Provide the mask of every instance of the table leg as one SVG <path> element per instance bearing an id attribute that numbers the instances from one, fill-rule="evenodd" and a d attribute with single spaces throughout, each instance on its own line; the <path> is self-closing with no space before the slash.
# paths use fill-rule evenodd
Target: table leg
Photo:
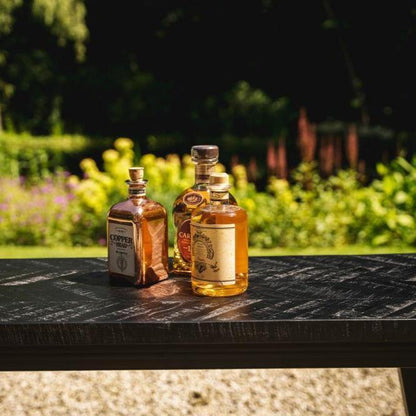
<path id="1" fill-rule="evenodd" d="M 416 368 L 402 368 L 398 370 L 401 383 L 403 399 L 407 416 L 416 416 Z"/>

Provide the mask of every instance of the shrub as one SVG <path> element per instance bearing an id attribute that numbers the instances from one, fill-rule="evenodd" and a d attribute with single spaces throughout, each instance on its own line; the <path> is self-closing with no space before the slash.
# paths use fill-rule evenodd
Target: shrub
<path id="1" fill-rule="evenodd" d="M 232 171 L 232 191 L 241 206 L 249 212 L 249 242 L 251 246 L 262 247 L 325 247 L 356 243 L 375 245 L 411 245 L 416 243 L 416 157 L 410 162 L 402 158 L 398 158 L 389 165 L 378 164 L 379 177 L 367 186 L 362 185 L 356 172 L 352 170 L 343 170 L 325 180 L 321 178 L 314 163 L 302 163 L 292 174 L 292 182 L 271 177 L 266 192 L 257 192 L 254 185 L 248 182 L 245 166 L 236 165 Z M 127 171 L 134 163 L 133 141 L 122 138 L 115 140 L 113 149 L 106 150 L 103 154 L 103 170 L 99 169 L 95 161 L 89 158 L 81 160 L 82 177 L 65 175 L 61 173 L 33 183 L 14 178 L 0 178 L 0 244 L 39 244 L 44 245 L 67 244 L 82 245 L 105 244 L 105 225 L 106 215 L 111 205 L 127 197 Z M 168 155 L 165 159 L 149 154 L 142 156 L 138 163 L 145 168 L 145 176 L 149 181 L 147 192 L 149 197 L 163 204 L 171 217 L 171 207 L 178 194 L 193 183 L 194 168 L 189 156 Z M 172 244 L 173 231 L 171 227 L 169 240 Z M 220 164 L 218 170 L 225 170 Z"/>
<path id="2" fill-rule="evenodd" d="M 0 177 L 20 178 L 18 176 L 24 176 L 26 181 L 35 182 L 40 179 L 44 179 L 63 166 L 70 169 L 74 162 L 93 150 L 107 148 L 110 142 L 106 139 L 98 141 L 87 138 L 83 136 L 77 135 L 41 136 L 34 136 L 27 134 L 15 134 L 2 132 L 0 135 Z"/>
<path id="3" fill-rule="evenodd" d="M 79 180 L 75 177 L 70 178 L 75 185 L 75 195 L 83 213 L 83 219 L 79 224 L 80 228 L 73 237 L 77 243 L 80 236 L 82 241 L 88 241 L 89 235 L 94 235 L 100 239 L 105 238 L 105 219 L 109 208 L 115 203 L 127 197 L 128 189 L 124 181 L 128 178 L 128 168 L 132 166 L 134 158 L 133 143 L 130 139 L 120 138 L 114 142 L 115 149 L 106 150 L 103 154 L 103 171 L 99 170 L 95 162 L 91 159 L 84 159 L 80 164 L 86 178 Z M 182 191 L 193 184 L 194 178 L 194 166 L 189 155 L 185 155 L 182 159 L 177 155 L 169 155 L 164 159 L 151 154 L 145 154 L 139 161 L 139 165 L 144 167 L 145 176 L 149 183 L 147 189 L 148 197 L 161 203 L 167 210 L 170 219 L 171 209 L 176 198 Z M 173 242 L 173 223 L 169 221 L 170 231 L 169 235 L 171 245 Z M 223 165 L 218 165 L 217 169 L 224 170 Z M 84 218 L 87 224 L 83 224 Z"/>
<path id="4" fill-rule="evenodd" d="M 36 186 L 26 186 L 20 179 L 0 178 L 0 185 L 1 191 L 0 196 L 0 243 L 12 245 L 54 245 L 58 244 L 71 245 L 73 225 L 81 216 L 70 188 L 66 183 L 66 179 L 63 175 L 59 175 L 53 179 L 49 179 Z"/>

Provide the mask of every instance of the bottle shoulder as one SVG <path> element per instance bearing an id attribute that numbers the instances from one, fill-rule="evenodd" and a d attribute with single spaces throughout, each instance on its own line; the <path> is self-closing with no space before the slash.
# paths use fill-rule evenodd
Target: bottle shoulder
<path id="1" fill-rule="evenodd" d="M 238 218 L 243 219 L 247 218 L 247 214 L 245 210 L 237 205 L 233 205 L 229 204 L 225 205 L 215 205 L 209 204 L 203 207 L 197 208 L 192 214 L 192 219 L 195 220 L 202 217 L 207 217 L 211 216 L 220 217 Z"/>
<path id="2" fill-rule="evenodd" d="M 206 186 L 194 185 L 193 186 L 186 189 L 181 192 L 177 197 L 175 201 L 175 202 L 183 200 L 184 197 L 188 194 L 193 193 L 197 193 L 204 194 L 204 195 L 208 193 L 208 190 Z"/>
<path id="3" fill-rule="evenodd" d="M 189 212 L 195 209 L 199 206 L 207 204 L 209 200 L 208 190 L 203 187 L 198 187 L 194 185 L 194 186 L 186 189 L 177 197 L 173 205 L 173 213 Z"/>
<path id="4" fill-rule="evenodd" d="M 167 215 L 166 210 L 163 205 L 145 197 L 140 198 L 130 198 L 115 204 L 111 207 L 108 213 L 108 217 L 127 219 L 138 220 L 142 217 L 146 217 L 153 213 L 159 216 Z"/>
<path id="5" fill-rule="evenodd" d="M 111 213 L 120 212 L 132 212 L 134 211 L 134 207 L 130 200 L 129 199 L 125 199 L 127 200 L 120 201 L 112 205 L 109 210 L 109 216 Z"/>
<path id="6" fill-rule="evenodd" d="M 186 189 L 177 197 L 173 205 L 173 213 L 186 211 L 191 212 L 196 209 L 206 206 L 209 202 L 209 192 L 206 184 L 195 184 L 194 186 Z M 229 192 L 229 204 L 232 205 L 238 205 L 238 204 L 234 196 Z M 198 194 L 202 197 L 199 198 L 194 194 Z"/>

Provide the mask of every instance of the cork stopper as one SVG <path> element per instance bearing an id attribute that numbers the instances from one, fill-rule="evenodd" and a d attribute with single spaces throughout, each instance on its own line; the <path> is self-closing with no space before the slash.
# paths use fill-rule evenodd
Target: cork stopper
<path id="1" fill-rule="evenodd" d="M 144 173 L 144 168 L 142 167 L 132 167 L 130 168 L 129 169 L 129 175 L 132 182 L 139 182 L 143 181 Z"/>
<path id="2" fill-rule="evenodd" d="M 209 183 L 208 188 L 211 190 L 219 192 L 220 191 L 227 191 L 230 187 L 229 181 L 229 177 L 227 173 L 212 173 L 209 178 Z"/>
<path id="3" fill-rule="evenodd" d="M 218 146 L 214 145 L 196 145 L 191 148 L 191 153 L 192 161 L 195 163 L 214 164 L 218 162 L 219 150 Z"/>

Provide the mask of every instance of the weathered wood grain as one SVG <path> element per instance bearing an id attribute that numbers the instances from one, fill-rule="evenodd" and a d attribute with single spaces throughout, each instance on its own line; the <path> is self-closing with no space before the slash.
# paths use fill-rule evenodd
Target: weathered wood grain
<path id="1" fill-rule="evenodd" d="M 81 368 L 190 368 L 277 366 L 363 366 L 416 366 L 416 255 L 379 255 L 375 256 L 319 256 L 250 258 L 249 290 L 241 296 L 226 298 L 199 297 L 192 294 L 188 277 L 174 277 L 147 288 L 138 289 L 131 286 L 113 286 L 109 284 L 105 259 L 44 259 L 0 260 L 0 369 Z"/>
<path id="2" fill-rule="evenodd" d="M 0 345 L 43 345 L 144 343 L 173 342 L 179 343 L 230 342 L 347 342 L 416 341 L 416 255 L 378 256 L 319 256 L 254 258 L 250 260 L 249 290 L 241 296 L 217 299 L 193 296 L 188 278 L 175 277 L 147 288 L 137 289 L 130 286 L 111 286 L 108 282 L 105 259 L 48 259 L 0 260 Z"/>

